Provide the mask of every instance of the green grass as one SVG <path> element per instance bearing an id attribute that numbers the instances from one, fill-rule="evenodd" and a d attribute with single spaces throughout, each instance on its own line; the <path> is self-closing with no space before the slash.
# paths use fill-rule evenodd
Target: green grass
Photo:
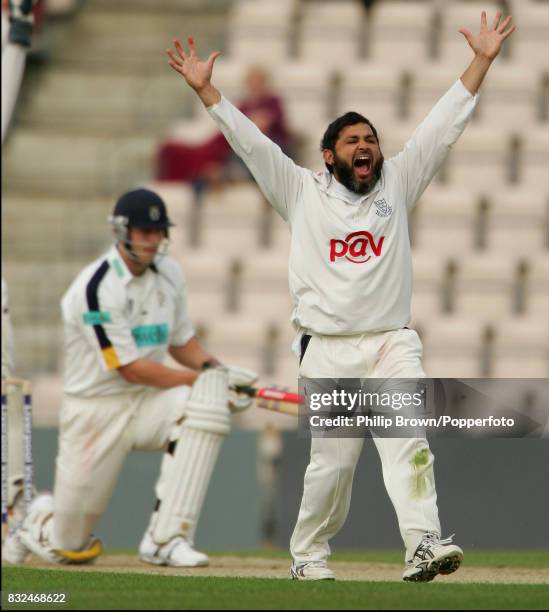
<path id="1" fill-rule="evenodd" d="M 427 584 L 361 581 L 326 583 L 309 583 L 253 578 L 181 577 L 140 574 L 126 574 L 111 572 L 72 572 L 19 567 L 3 567 L 2 572 L 3 608 L 8 609 L 229 609 L 514 609 L 547 609 L 549 585 L 503 584 L 450 584 L 440 581 Z M 465 563 L 469 566 L 511 567 L 540 569 L 549 568 L 549 551 L 467 551 Z M 70 601 L 66 605 L 7 604 L 6 593 L 31 592 L 68 592 Z M 332 556 L 335 561 L 372 561 L 402 564 L 401 551 L 369 550 L 365 551 L 340 551 Z M 211 556 L 232 555 L 243 557 L 289 558 L 287 550 L 213 552 Z M 135 550 L 107 550 L 106 554 L 136 554 Z"/>
<path id="2" fill-rule="evenodd" d="M 495 567 L 510 567 L 540 569 L 549 568 L 549 550 L 512 550 L 508 551 L 490 550 L 473 550 L 465 548 L 465 562 L 467 566 L 474 567 L 490 566 Z M 382 563 L 403 564 L 404 551 L 383 549 L 373 550 L 342 550 L 334 552 L 329 560 L 340 561 L 375 562 Z M 265 558 L 286 559 L 291 563 L 290 552 L 284 549 L 258 549 L 256 550 L 234 551 L 206 551 L 210 557 L 222 556 L 253 557 Z M 106 549 L 105 554 L 118 554 L 137 555 L 135 549 Z"/>
<path id="3" fill-rule="evenodd" d="M 517 550 L 510 551 L 488 550 L 477 550 L 465 549 L 465 562 L 467 566 L 474 567 L 490 566 L 495 567 L 510 567 L 540 569 L 549 568 L 549 550 Z M 336 551 L 331 555 L 330 560 L 338 561 L 376 562 L 380 563 L 403 564 L 404 552 L 400 551 L 382 549 L 384 550 L 348 550 Z M 263 549 L 248 551 L 232 551 L 207 552 L 211 556 L 228 556 L 274 558 L 290 559 L 289 551 L 282 549 Z M 129 554 L 134 554 L 133 551 L 123 551 Z M 107 551 L 114 553 L 118 551 Z"/>
<path id="4" fill-rule="evenodd" d="M 231 578 L 185 577 L 122 574 L 99 572 L 67 572 L 26 568 L 3 568 L 3 593 L 26 591 L 43 592 L 69 592 L 69 602 L 64 606 L 10 605 L 3 601 L 4 609 L 219 609 L 479 609 L 546 609 L 549 593 L 549 587 L 540 585 L 420 584 L 385 582 L 370 583 L 366 582 L 305 583 L 280 580 Z"/>

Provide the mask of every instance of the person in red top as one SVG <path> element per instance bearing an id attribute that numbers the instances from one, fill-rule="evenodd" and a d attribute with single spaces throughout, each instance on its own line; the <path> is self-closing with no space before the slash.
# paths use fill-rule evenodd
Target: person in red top
<path id="1" fill-rule="evenodd" d="M 198 145 L 190 145 L 179 142 L 168 142 L 163 144 L 159 151 L 157 161 L 157 179 L 163 181 L 180 181 L 191 182 L 199 199 L 209 184 L 218 184 L 225 180 L 252 180 L 244 165 L 231 149 L 222 133 L 219 132 Z M 272 91 L 267 73 L 261 66 L 251 66 L 246 73 L 244 81 L 246 94 L 238 106 L 239 110 L 253 121 L 266 136 L 280 146 L 286 154 L 292 156 L 292 138 L 287 126 L 282 98 Z"/>

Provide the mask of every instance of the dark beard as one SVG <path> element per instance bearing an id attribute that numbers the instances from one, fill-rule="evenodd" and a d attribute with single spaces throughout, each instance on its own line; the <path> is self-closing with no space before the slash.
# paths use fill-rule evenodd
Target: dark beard
<path id="1" fill-rule="evenodd" d="M 353 178 L 353 167 L 351 166 L 341 159 L 334 155 L 333 171 L 338 181 L 342 184 L 349 190 L 359 195 L 365 195 L 372 190 L 380 177 L 384 160 L 382 153 L 380 158 L 375 164 L 373 173 L 369 180 L 365 181 L 358 181 Z"/>

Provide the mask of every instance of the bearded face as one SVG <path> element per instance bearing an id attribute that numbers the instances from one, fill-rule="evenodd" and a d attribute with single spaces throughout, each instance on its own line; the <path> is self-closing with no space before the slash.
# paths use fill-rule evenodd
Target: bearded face
<path id="1" fill-rule="evenodd" d="M 365 195 L 373 188 L 379 179 L 381 174 L 384 158 L 379 147 L 379 143 L 370 126 L 364 122 L 344 127 L 341 131 L 336 142 L 334 151 L 326 149 L 324 153 L 324 161 L 331 165 L 336 179 L 351 191 L 360 195 Z"/>
<path id="2" fill-rule="evenodd" d="M 374 158 L 370 152 L 358 150 L 351 163 L 335 155 L 333 165 L 334 175 L 338 181 L 351 191 L 360 195 L 365 195 L 371 191 L 379 179 L 381 175 L 384 158 L 380 151 L 378 158 Z"/>

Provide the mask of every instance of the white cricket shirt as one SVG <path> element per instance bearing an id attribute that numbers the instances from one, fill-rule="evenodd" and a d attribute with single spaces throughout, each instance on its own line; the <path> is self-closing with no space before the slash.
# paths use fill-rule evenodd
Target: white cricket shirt
<path id="1" fill-rule="evenodd" d="M 181 269 L 174 259 L 164 256 L 141 276 L 132 275 L 114 245 L 108 253 L 82 270 L 64 295 L 61 302 L 64 330 L 64 387 L 65 393 L 82 397 L 100 397 L 143 390 L 145 386 L 129 383 L 117 372 L 117 368 L 142 358 L 158 362 L 164 362 L 170 346 L 183 346 L 195 333 L 186 311 L 186 289 Z"/>
<path id="2" fill-rule="evenodd" d="M 381 178 L 370 193 L 362 197 L 349 191 L 328 172 L 316 173 L 296 165 L 246 117 L 224 98 L 207 109 L 234 150 L 245 162 L 267 199 L 289 225 L 292 234 L 289 264 L 289 285 L 294 304 L 292 322 L 297 330 L 329 335 L 346 335 L 399 329 L 409 324 L 412 283 L 412 272 L 407 215 L 429 183 L 468 122 L 476 105 L 478 96 L 472 96 L 459 79 L 438 102 L 413 134 L 401 152 L 384 163 Z"/>

